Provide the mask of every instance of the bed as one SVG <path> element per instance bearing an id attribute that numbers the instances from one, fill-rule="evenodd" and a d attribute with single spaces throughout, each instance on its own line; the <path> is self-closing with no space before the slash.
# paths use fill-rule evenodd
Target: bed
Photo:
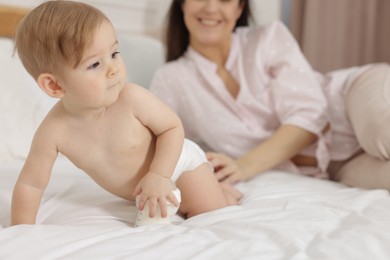
<path id="1" fill-rule="evenodd" d="M 356 259 L 390 259 L 390 196 L 387 190 L 366 190 L 348 187 L 330 181 L 311 178 L 286 172 L 272 171 L 262 174 L 245 183 L 240 183 L 235 186 L 245 194 L 239 205 L 208 212 L 186 220 L 176 215 L 172 220 L 172 225 L 159 225 L 133 228 L 136 212 L 134 203 L 118 198 L 103 190 L 65 158 L 60 156 L 55 165 L 49 185 L 43 197 L 35 225 L 10 226 L 10 205 L 13 187 L 28 151 L 32 136 L 39 123 L 55 101 L 44 95 L 25 71 L 16 56 L 12 56 L 13 46 L 12 37 L 15 24 L 27 9 L 0 6 L 0 89 L 0 259 L 208 259 L 330 259 Z M 163 46 L 154 36 L 135 34 L 118 35 L 127 66 L 137 68 L 143 72 L 129 75 L 129 80 L 148 86 L 149 77 L 163 61 Z M 137 52 L 126 51 L 136 48 Z"/>

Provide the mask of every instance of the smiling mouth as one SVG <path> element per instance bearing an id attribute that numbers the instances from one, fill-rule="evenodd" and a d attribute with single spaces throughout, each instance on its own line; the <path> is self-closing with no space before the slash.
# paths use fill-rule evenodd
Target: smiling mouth
<path id="1" fill-rule="evenodd" d="M 220 24 L 220 20 L 210 19 L 204 19 L 200 18 L 199 20 L 201 24 L 208 26 L 215 26 Z"/>

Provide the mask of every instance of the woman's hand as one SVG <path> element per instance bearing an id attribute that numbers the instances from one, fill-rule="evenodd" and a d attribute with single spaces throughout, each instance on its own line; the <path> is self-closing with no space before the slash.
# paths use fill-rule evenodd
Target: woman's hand
<path id="1" fill-rule="evenodd" d="M 225 154 L 210 152 L 207 153 L 207 157 L 214 167 L 217 179 L 221 182 L 224 182 L 232 184 L 238 181 L 245 181 L 258 174 L 260 174 L 297 155 L 301 150 L 317 141 L 318 137 L 314 134 L 294 125 L 282 125 L 277 129 L 273 135 L 238 159 L 235 160 Z M 323 130 L 325 131 L 328 129 L 328 125 Z"/>
<path id="2" fill-rule="evenodd" d="M 140 198 L 138 208 L 141 212 L 143 210 L 145 205 L 146 201 L 149 201 L 149 216 L 154 218 L 157 206 L 159 206 L 161 211 L 161 217 L 165 218 L 167 215 L 167 201 L 171 202 L 175 207 L 179 207 L 179 204 L 175 196 L 172 191 L 175 189 L 175 186 L 170 178 L 168 178 L 152 172 L 149 172 L 142 178 L 136 187 L 133 193 L 134 198 L 135 197 L 140 194 Z"/>
<path id="3" fill-rule="evenodd" d="M 212 152 L 207 152 L 206 154 L 207 158 L 213 166 L 215 171 L 215 175 L 217 179 L 221 182 L 225 182 L 226 183 L 231 184 L 235 183 L 239 181 L 244 181 L 248 179 L 245 169 L 239 162 L 238 160 L 235 160 L 225 154 Z"/>

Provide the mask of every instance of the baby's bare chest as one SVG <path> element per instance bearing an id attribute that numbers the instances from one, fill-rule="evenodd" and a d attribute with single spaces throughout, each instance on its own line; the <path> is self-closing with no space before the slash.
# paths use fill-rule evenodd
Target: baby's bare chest
<path id="1" fill-rule="evenodd" d="M 70 128 L 67 134 L 67 142 L 61 144 L 62 153 L 70 159 L 76 166 L 85 171 L 92 176 L 103 176 L 109 172 L 124 173 L 134 176 L 139 172 L 141 167 L 151 156 L 154 151 L 153 141 L 154 137 L 150 130 L 135 120 L 121 121 L 114 120 L 105 124 L 98 124 L 76 129 Z"/>

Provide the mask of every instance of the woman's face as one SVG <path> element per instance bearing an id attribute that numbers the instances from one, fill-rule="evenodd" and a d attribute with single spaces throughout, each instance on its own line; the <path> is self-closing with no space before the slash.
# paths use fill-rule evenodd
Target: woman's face
<path id="1" fill-rule="evenodd" d="M 236 23 L 242 12 L 242 5 L 239 0 L 185 0 L 182 6 L 185 24 L 190 34 L 190 46 L 199 48 L 223 45 L 229 43 L 231 35 Z"/>

